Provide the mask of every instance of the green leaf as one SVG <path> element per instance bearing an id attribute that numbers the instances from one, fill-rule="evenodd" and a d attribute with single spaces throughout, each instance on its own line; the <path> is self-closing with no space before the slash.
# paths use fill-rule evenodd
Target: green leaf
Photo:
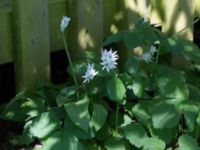
<path id="1" fill-rule="evenodd" d="M 132 112 L 137 119 L 137 121 L 138 119 L 140 123 L 141 122 L 145 124 L 149 121 L 151 117 L 149 113 L 148 114 L 148 109 L 145 104 L 138 104 L 140 103 L 136 104 L 132 109 Z"/>
<path id="2" fill-rule="evenodd" d="M 43 142 L 43 150 L 78 150 L 78 139 L 74 136 L 68 131 L 64 129 L 61 129 L 57 131 L 50 136 L 44 141 Z"/>
<path id="3" fill-rule="evenodd" d="M 174 105 L 163 102 L 159 102 L 161 103 L 157 103 L 152 109 L 152 116 L 153 126 L 158 129 L 167 128 L 172 128 L 177 126 L 179 122 L 180 116 L 179 112 L 177 110 Z"/>
<path id="4" fill-rule="evenodd" d="M 65 104 L 66 103 L 71 101 L 74 100 L 72 97 L 74 94 L 75 96 L 76 88 L 75 86 L 69 86 L 71 87 L 67 87 L 61 90 L 60 94 L 56 97 L 56 100 L 57 104 L 59 107 Z"/>
<path id="5" fill-rule="evenodd" d="M 83 148 L 83 150 L 101 150 L 100 145 L 99 147 L 99 143 L 98 145 L 94 140 L 86 140 L 88 141 L 84 141 L 82 142 Z"/>
<path id="6" fill-rule="evenodd" d="M 142 80 L 143 79 L 137 78 L 133 81 L 132 85 L 128 86 L 131 88 L 129 89 L 132 89 L 134 94 L 138 97 L 142 97 L 142 96 L 144 92 L 144 84 Z"/>
<path id="7" fill-rule="evenodd" d="M 93 111 L 90 123 L 90 127 L 94 127 L 96 132 L 97 131 L 104 125 L 104 124 L 106 120 L 107 116 L 107 110 L 102 106 L 97 104 L 93 104 Z"/>
<path id="8" fill-rule="evenodd" d="M 133 123 L 135 124 L 131 124 L 125 127 L 124 130 L 125 134 L 125 138 L 133 145 L 138 148 L 142 147 L 144 143 L 144 141 L 147 136 L 146 132 L 142 125 L 138 123 Z"/>
<path id="9" fill-rule="evenodd" d="M 85 139 L 90 139 L 94 137 L 94 133 L 89 129 L 89 131 L 87 132 L 79 127 L 80 126 L 75 125 L 73 121 L 71 120 L 67 114 L 65 115 L 64 124 L 64 128 L 71 132 L 71 133 L 80 139 L 87 140 Z"/>
<path id="10" fill-rule="evenodd" d="M 26 114 L 31 117 L 34 117 L 40 115 L 43 111 L 44 113 L 45 107 L 45 101 L 43 97 L 38 96 L 34 96 L 30 98 L 27 98 L 27 101 L 26 101 L 20 105 L 20 111 L 25 113 Z"/>
<path id="11" fill-rule="evenodd" d="M 178 150 L 200 150 L 200 147 L 199 147 L 197 142 L 190 136 L 186 134 L 185 134 L 180 137 L 179 138 L 178 143 L 179 147 Z"/>
<path id="12" fill-rule="evenodd" d="M 167 52 L 172 52 L 177 54 L 181 52 L 179 51 L 183 48 L 182 47 L 180 44 L 177 40 L 177 39 L 173 37 L 168 37 L 170 38 L 167 38 L 162 42 L 160 48 L 161 46 L 161 54 L 163 54 Z"/>
<path id="13" fill-rule="evenodd" d="M 122 40 L 124 40 L 122 39 L 126 36 L 124 35 L 128 35 L 126 34 L 130 32 L 124 31 L 120 32 L 119 32 L 108 37 L 103 44 L 103 46 L 106 46 L 112 43 L 116 43 Z"/>
<path id="14" fill-rule="evenodd" d="M 152 27 L 148 25 L 149 26 L 145 26 L 141 28 L 142 34 L 143 32 L 143 37 L 146 37 L 144 39 L 144 43 L 147 45 L 152 45 L 154 42 L 159 40 L 157 33 L 155 31 L 153 27 L 152 29 Z"/>
<path id="15" fill-rule="evenodd" d="M 29 128 L 29 131 L 34 137 L 43 138 L 47 136 L 60 127 L 60 123 L 59 120 L 56 115 L 52 112 L 45 112 L 43 113 L 39 116 L 33 119 L 31 124 Z"/>
<path id="16" fill-rule="evenodd" d="M 159 89 L 160 94 L 164 97 L 174 98 L 177 99 L 188 100 L 189 94 L 189 92 L 187 86 L 186 81 L 183 75 L 183 74 L 168 67 L 162 66 L 161 65 L 158 67 L 157 78 L 157 85 Z"/>
<path id="17" fill-rule="evenodd" d="M 184 55 L 185 59 L 196 62 L 196 63 L 200 63 L 200 50 L 197 45 L 195 45 L 192 41 L 181 39 L 179 39 L 179 41 L 183 48 L 181 49 L 182 51 L 181 50 L 183 57 Z"/>
<path id="18" fill-rule="evenodd" d="M 189 92 L 189 100 L 196 101 L 200 101 L 200 89 L 194 86 L 189 84 L 188 86 Z M 196 80 L 193 81 L 196 82 Z"/>
<path id="19" fill-rule="evenodd" d="M 173 127 L 173 129 L 166 129 L 168 128 L 160 129 L 156 129 L 152 127 L 151 128 L 153 135 L 164 141 L 166 143 L 170 143 L 172 140 L 176 135 L 176 131 Z"/>
<path id="20" fill-rule="evenodd" d="M 132 75 L 135 75 L 135 77 L 138 73 L 140 69 L 140 66 L 138 60 L 134 57 L 130 57 L 132 58 L 129 58 L 125 65 L 125 68 L 128 73 Z"/>
<path id="21" fill-rule="evenodd" d="M 122 102 L 125 95 L 126 90 L 124 85 L 123 82 L 118 78 L 116 77 L 112 79 L 108 82 L 107 88 L 107 92 L 110 99 L 117 102 Z"/>
<path id="22" fill-rule="evenodd" d="M 142 32 L 141 34 L 140 30 L 134 30 L 133 32 L 129 32 L 125 37 L 124 39 L 125 41 L 126 47 L 127 45 L 128 50 L 133 50 L 131 49 L 138 47 L 136 46 L 141 46 L 143 42 L 144 38 Z"/>
<path id="23" fill-rule="evenodd" d="M 104 126 L 95 134 L 95 138 L 99 141 L 104 141 L 109 138 L 112 134 L 112 129 L 108 124 L 104 124 Z"/>
<path id="24" fill-rule="evenodd" d="M 165 40 L 162 44 L 162 49 L 164 49 L 164 51 L 170 51 L 172 53 L 179 54 L 177 55 L 182 55 L 186 60 L 193 61 L 197 63 L 200 63 L 200 50 L 192 41 L 181 39 L 179 39 L 175 37 L 169 37 L 169 38 Z"/>
<path id="25" fill-rule="evenodd" d="M 81 100 L 80 100 L 77 102 L 71 102 L 64 105 L 65 110 L 70 118 L 74 123 L 76 125 L 87 132 L 88 132 L 90 119 L 90 115 L 88 109 L 89 104 L 89 100 L 87 96 L 86 96 Z"/>
<path id="26" fill-rule="evenodd" d="M 144 143 L 143 150 L 164 150 L 165 148 L 165 143 L 163 141 L 156 137 L 149 137 L 151 138 L 146 138 L 144 141 Z"/>
<path id="27" fill-rule="evenodd" d="M 197 104 L 185 104 L 183 107 L 183 112 L 186 125 L 189 132 L 193 132 L 195 127 L 196 121 L 196 119 L 198 115 L 199 110 L 198 106 L 195 105 Z"/>
<path id="28" fill-rule="evenodd" d="M 114 138 L 109 138 L 106 142 L 105 144 L 106 150 L 126 150 L 125 144 L 122 139 L 116 138 L 112 137 Z"/>
<path id="29" fill-rule="evenodd" d="M 122 122 L 121 127 L 126 126 L 132 123 L 133 122 L 132 118 L 125 114 L 123 116 L 123 124 Z"/>
<path id="30" fill-rule="evenodd" d="M 32 96 L 31 98 L 25 97 L 22 95 L 25 93 L 19 93 L 16 97 L 12 99 L 9 103 L 4 106 L 2 111 L 0 115 L 0 118 L 7 120 L 20 121 L 24 121 L 26 118 L 31 117 L 37 116 L 41 114 L 45 109 L 45 101 L 43 97 L 36 95 Z"/>

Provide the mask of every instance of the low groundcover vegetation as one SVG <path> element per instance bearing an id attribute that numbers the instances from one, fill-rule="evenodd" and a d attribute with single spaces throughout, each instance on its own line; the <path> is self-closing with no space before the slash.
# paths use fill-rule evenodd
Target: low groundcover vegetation
<path id="1" fill-rule="evenodd" d="M 20 93 L 2 108 L 0 117 L 4 119 L 16 121 L 24 123 L 24 129 L 22 135 L 16 135 L 11 141 L 12 144 L 25 146 L 33 145 L 33 149 L 42 150 L 141 150 L 200 150 L 198 143 L 200 136 L 200 81 L 199 77 L 200 51 L 198 47 L 190 41 L 180 39 L 174 36 L 168 37 L 148 23 L 140 19 L 135 28 L 131 30 L 119 32 L 108 37 L 105 41 L 100 56 L 91 51 L 85 51 L 86 56 L 84 60 L 77 63 L 72 63 L 67 46 L 67 43 L 63 34 L 69 23 L 70 19 L 67 17 L 63 17 L 61 27 L 67 54 L 70 63 L 69 72 L 72 76 L 72 81 L 62 86 L 58 86 L 42 84 L 34 91 L 32 95 L 26 96 L 24 92 Z M 123 66 L 119 69 L 118 65 L 120 56 L 117 50 L 108 45 L 120 42 L 124 42 L 130 54 Z M 188 61 L 189 67 L 185 69 L 173 68 L 170 63 L 164 56 L 170 54 L 182 57 Z M 143 51 L 141 54 L 133 54 L 133 48 L 141 47 Z"/>

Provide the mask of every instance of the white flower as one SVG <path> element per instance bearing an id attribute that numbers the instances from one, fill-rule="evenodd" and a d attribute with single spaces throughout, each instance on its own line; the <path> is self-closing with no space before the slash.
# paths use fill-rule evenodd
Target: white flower
<path id="1" fill-rule="evenodd" d="M 157 52 L 157 51 L 156 47 L 152 45 L 150 48 L 150 52 L 152 55 Z"/>
<path id="2" fill-rule="evenodd" d="M 65 16 L 64 15 L 61 21 L 60 28 L 61 32 L 64 32 L 65 28 L 68 26 L 70 19 L 69 17 Z"/>
<path id="3" fill-rule="evenodd" d="M 140 59 L 148 63 L 151 62 L 152 62 L 152 54 L 150 52 L 147 52 L 143 53 L 143 54 Z"/>
<path id="4" fill-rule="evenodd" d="M 94 69 L 94 64 L 89 64 L 88 63 L 86 72 L 84 76 L 81 77 L 84 78 L 83 84 L 84 83 L 89 82 L 91 80 L 99 73 Z"/>
<path id="5" fill-rule="evenodd" d="M 116 60 L 119 59 L 118 54 L 117 56 L 117 51 L 112 51 L 112 49 L 109 50 L 109 51 L 106 49 L 104 49 L 101 53 L 101 61 L 103 62 L 99 63 L 104 67 L 102 68 L 103 70 L 106 69 L 108 73 L 111 69 L 117 68 L 116 67 L 117 63 Z"/>

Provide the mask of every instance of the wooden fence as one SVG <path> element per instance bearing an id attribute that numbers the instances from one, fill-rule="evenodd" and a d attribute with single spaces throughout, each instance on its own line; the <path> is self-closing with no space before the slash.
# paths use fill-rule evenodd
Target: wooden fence
<path id="1" fill-rule="evenodd" d="M 163 31 L 170 35 L 188 26 L 187 30 L 185 30 L 178 36 L 192 40 L 193 38 L 193 19 L 200 14 L 200 0 L 0 0 L 0 64 L 14 62 L 15 66 L 16 84 L 18 90 L 26 88 L 32 89 L 38 80 L 50 81 L 50 52 L 64 49 L 63 43 L 61 38 L 60 29 L 60 22 L 63 15 L 66 15 L 72 18 L 66 34 L 68 41 L 69 47 L 74 58 L 78 58 L 83 50 L 87 49 L 100 50 L 102 46 L 103 39 L 107 36 L 118 31 L 130 28 L 134 28 L 134 24 L 138 17 L 143 16 L 152 23 L 161 25 Z"/>

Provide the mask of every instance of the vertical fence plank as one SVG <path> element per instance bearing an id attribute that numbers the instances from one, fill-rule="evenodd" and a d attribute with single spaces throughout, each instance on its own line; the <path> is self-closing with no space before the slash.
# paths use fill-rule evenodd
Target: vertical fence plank
<path id="1" fill-rule="evenodd" d="M 162 30 L 168 35 L 172 35 L 184 29 L 184 30 L 175 36 L 179 36 L 177 37 L 190 40 L 193 40 L 193 28 L 194 8 L 194 0 L 175 0 L 171 1 L 163 1 L 164 3 L 164 19 L 162 23 Z M 189 68 L 189 63 L 181 57 L 176 55 L 173 55 L 172 58 L 172 65 L 178 68 L 182 68 L 186 69 Z M 183 28 L 188 27 L 185 29 Z"/>
<path id="2" fill-rule="evenodd" d="M 69 42 L 68 42 L 71 49 L 71 51 L 73 55 L 73 57 L 78 58 L 82 56 L 82 51 L 85 50 L 91 49 L 96 51 L 100 49 L 101 49 L 103 38 L 103 1 L 101 0 L 79 0 L 73 1 L 75 0 L 69 0 L 68 3 L 69 10 L 69 14 L 72 19 L 70 23 L 68 31 L 71 33 L 68 36 Z"/>
<path id="3" fill-rule="evenodd" d="M 155 25 L 160 26 L 163 19 L 163 14 L 164 16 L 163 11 L 163 0 L 151 0 L 151 6 L 150 19 L 150 23 Z"/>
<path id="4" fill-rule="evenodd" d="M 60 50 L 64 49 L 64 46 L 60 30 L 60 23 L 63 15 L 67 15 L 67 11 L 66 7 L 67 1 L 65 0 L 48 0 L 49 10 L 49 16 L 50 22 L 49 20 L 50 32 L 50 50 L 53 51 Z"/>
<path id="5" fill-rule="evenodd" d="M 104 37 L 103 37 L 104 39 L 111 34 L 117 32 L 118 30 L 117 24 L 118 20 L 117 13 L 117 1 L 109 1 L 105 0 L 103 4 L 103 25 L 104 33 Z"/>
<path id="6" fill-rule="evenodd" d="M 0 8 L 0 64 L 9 63 L 7 62 L 12 62 L 13 60 L 13 55 L 12 34 L 11 25 L 12 27 L 11 20 L 11 9 L 9 8 Z"/>
<path id="7" fill-rule="evenodd" d="M 195 4 L 194 2 L 195 8 L 195 17 L 200 17 L 200 1 L 199 0 L 195 0 Z"/>
<path id="8" fill-rule="evenodd" d="M 50 60 L 49 53 L 50 55 L 49 40 L 49 31 L 48 8 L 48 0 L 13 0 L 13 18 L 14 22 L 15 40 L 15 53 L 16 75 L 17 89 L 20 90 L 26 88 L 32 90 L 35 86 L 39 79 L 40 80 L 48 81 L 50 77 Z"/>

